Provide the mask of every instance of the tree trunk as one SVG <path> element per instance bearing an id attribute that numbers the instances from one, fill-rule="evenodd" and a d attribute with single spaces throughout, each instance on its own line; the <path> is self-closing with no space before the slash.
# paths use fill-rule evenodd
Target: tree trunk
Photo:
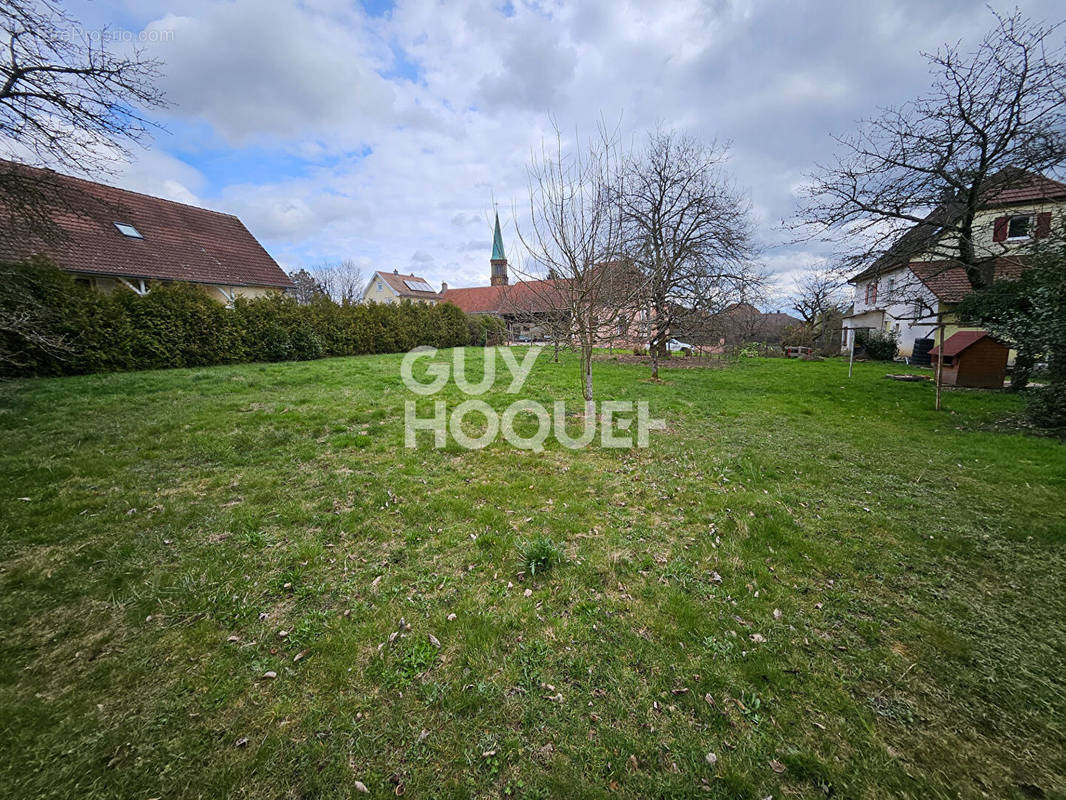
<path id="1" fill-rule="evenodd" d="M 1026 388 L 1031 377 L 1032 372 L 1035 365 L 1035 359 L 1031 353 L 1020 348 L 1017 352 L 1015 363 L 1010 386 L 1010 391 L 1020 391 Z"/>
<path id="2" fill-rule="evenodd" d="M 593 387 L 591 366 L 593 350 L 591 343 L 584 343 L 583 341 L 581 358 L 582 374 L 583 397 L 585 404 L 585 414 L 586 418 L 594 417 L 595 413 L 595 406 L 593 398 Z"/>
<path id="3" fill-rule="evenodd" d="M 651 358 L 651 378 L 654 380 L 658 380 L 659 376 L 659 350 L 657 341 L 653 341 L 649 346 L 649 351 Z"/>
<path id="4" fill-rule="evenodd" d="M 558 364 L 559 360 L 559 352 L 560 348 L 558 338 L 554 336 L 553 346 L 554 344 L 554 349 L 553 362 Z"/>

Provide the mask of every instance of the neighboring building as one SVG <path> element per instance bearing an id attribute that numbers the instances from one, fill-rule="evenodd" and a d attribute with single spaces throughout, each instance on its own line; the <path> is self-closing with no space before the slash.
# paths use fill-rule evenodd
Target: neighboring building
<path id="1" fill-rule="evenodd" d="M 4 162 L 0 167 L 15 172 L 39 193 L 41 224 L 31 224 L 10 213 L 0 213 L 0 261 L 19 262 L 35 256 L 45 256 L 86 284 L 108 292 L 122 285 L 140 294 L 147 292 L 151 283 L 182 281 L 202 286 L 213 298 L 229 303 L 239 296 L 254 297 L 291 288 L 294 284 L 236 216 L 125 190 L 45 170 Z"/>
<path id="2" fill-rule="evenodd" d="M 435 304 L 441 300 L 441 295 L 436 292 L 424 278 L 411 274 L 401 274 L 395 270 L 391 272 L 378 271 L 373 274 L 363 294 L 362 302 L 388 304 L 399 303 L 405 300 L 416 303 Z"/>
<path id="3" fill-rule="evenodd" d="M 844 320 L 841 349 L 848 350 L 855 329 L 873 329 L 897 332 L 901 356 L 911 357 L 917 340 L 925 351 L 935 342 L 939 320 L 944 322 L 944 338 L 962 329 L 953 322 L 952 308 L 972 290 L 964 269 L 954 262 L 943 260 L 942 250 L 951 244 L 945 227 L 958 218 L 958 210 L 942 205 L 929 214 L 924 221 L 910 229 L 876 262 L 850 279 L 854 294 L 853 307 Z M 986 271 L 993 279 L 1016 277 L 1024 270 L 1026 258 L 1036 241 L 1062 229 L 1066 221 L 1066 184 L 1035 174 L 1006 169 L 993 178 L 973 225 L 974 245 Z"/>
<path id="4" fill-rule="evenodd" d="M 498 214 L 495 219 L 492 254 L 490 260 L 490 286 L 451 289 L 444 285 L 440 297 L 442 301 L 453 303 L 466 313 L 494 315 L 505 321 L 510 341 L 532 341 L 570 337 L 568 285 L 566 279 L 553 279 L 510 282 Z M 601 330 L 598 341 L 604 346 L 629 347 L 648 341 L 647 313 L 635 311 Z"/>

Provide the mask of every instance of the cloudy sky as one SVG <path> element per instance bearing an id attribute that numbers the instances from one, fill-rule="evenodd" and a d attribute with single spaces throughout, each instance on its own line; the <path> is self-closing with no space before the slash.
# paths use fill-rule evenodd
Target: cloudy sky
<path id="1" fill-rule="evenodd" d="M 362 5 L 332 0 L 167 0 L 78 0 L 65 4 L 88 30 L 108 25 L 164 61 L 170 110 L 155 116 L 166 129 L 114 182 L 125 187 L 237 214 L 286 269 L 352 257 L 367 270 L 396 268 L 457 286 L 487 284 L 493 202 L 499 205 L 507 242 L 514 250 L 512 209 L 524 200 L 529 155 L 551 132 L 552 117 L 567 135 L 592 133 L 600 117 L 620 123 L 626 139 L 659 124 L 732 144 L 731 170 L 754 204 L 766 266 L 780 275 L 782 286 L 819 256 L 811 247 L 790 245 L 778 225 L 794 211 L 794 191 L 809 170 L 834 152 L 830 134 L 845 132 L 880 105 L 901 103 L 928 85 L 928 70 L 920 52 L 957 39 L 975 41 L 993 22 L 982 0 L 793 1 L 757 0 L 628 3 L 623 0 L 582 0 L 573 3 L 469 2 L 465 0 L 370 0 Z M 1039 20 L 1065 16 L 1051 0 L 1019 3 L 1023 11 Z"/>

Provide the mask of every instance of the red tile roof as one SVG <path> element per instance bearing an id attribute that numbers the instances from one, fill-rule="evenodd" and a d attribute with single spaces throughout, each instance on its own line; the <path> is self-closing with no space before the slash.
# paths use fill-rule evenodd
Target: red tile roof
<path id="1" fill-rule="evenodd" d="M 498 286 L 450 289 L 442 293 L 441 297 L 443 302 L 450 302 L 457 306 L 466 313 L 498 313 L 500 306 L 500 296 L 506 287 Z"/>
<path id="2" fill-rule="evenodd" d="M 987 205 L 1001 205 L 1066 198 L 1066 184 L 1054 180 L 1035 173 L 1022 173 L 1019 169 L 1017 177 L 1011 177 L 1005 187 L 996 191 L 987 200 Z"/>
<path id="3" fill-rule="evenodd" d="M 566 308 L 565 281 L 559 280 L 542 280 L 538 281 L 522 281 L 512 285 L 449 289 L 441 295 L 443 301 L 453 303 L 466 313 L 485 313 L 514 315 L 525 313 L 546 313 L 554 309 Z"/>
<path id="4" fill-rule="evenodd" d="M 414 290 L 408 287 L 404 281 L 407 280 L 429 283 L 425 279 L 420 276 L 409 274 L 401 274 L 397 272 L 390 272 L 378 271 L 376 274 L 382 278 L 399 296 L 413 298 L 424 298 L 439 299 L 439 294 L 431 289 L 428 291 Z"/>
<path id="5" fill-rule="evenodd" d="M 38 254 L 47 256 L 64 269 L 84 273 L 226 285 L 288 288 L 294 285 L 280 267 L 235 216 L 125 190 L 53 172 L 0 161 L 0 169 L 16 170 L 44 187 L 48 214 L 59 235 L 23 227 L 8 214 L 0 214 L 0 261 L 21 261 Z M 130 238 L 114 227 L 116 222 L 132 225 L 144 238 Z"/>
<path id="6" fill-rule="evenodd" d="M 948 303 L 958 303 L 972 291 L 972 286 L 963 267 L 951 261 L 931 261 L 929 262 L 911 262 L 909 266 L 912 271 L 940 301 Z M 1024 258 L 1020 257 L 996 258 L 993 271 L 993 280 L 1012 279 L 1020 276 L 1024 268 Z"/>
<path id="7" fill-rule="evenodd" d="M 944 356 L 956 356 L 979 341 L 990 336 L 986 331 L 978 330 L 966 330 L 957 332 L 948 338 L 944 343 Z M 930 356 L 935 356 L 939 355 L 939 346 L 935 346 L 930 351 Z"/>

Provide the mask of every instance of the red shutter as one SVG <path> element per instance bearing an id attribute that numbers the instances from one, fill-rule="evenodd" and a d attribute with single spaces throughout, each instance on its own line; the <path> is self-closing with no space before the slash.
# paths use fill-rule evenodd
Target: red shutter
<path id="1" fill-rule="evenodd" d="M 1006 240 L 1007 238 L 1009 222 L 1009 217 L 1003 216 L 994 220 L 994 231 L 993 240 L 996 242 L 1001 242 Z"/>
<path id="2" fill-rule="evenodd" d="M 1036 226 L 1035 237 L 1042 238 L 1049 236 L 1051 231 L 1051 212 L 1043 212 L 1038 214 L 1037 215 L 1037 222 Z"/>

